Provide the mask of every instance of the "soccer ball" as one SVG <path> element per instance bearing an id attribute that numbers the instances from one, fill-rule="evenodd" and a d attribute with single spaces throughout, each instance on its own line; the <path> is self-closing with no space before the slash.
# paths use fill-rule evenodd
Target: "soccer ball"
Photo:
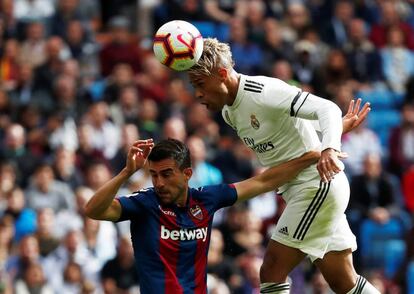
<path id="1" fill-rule="evenodd" d="M 192 67 L 200 59 L 203 49 L 203 39 L 197 28 L 193 25 L 185 21 L 179 20 L 175 20 L 164 24 L 159 28 L 154 37 L 153 48 L 156 58 L 163 64 L 177 71 L 183 71 Z"/>

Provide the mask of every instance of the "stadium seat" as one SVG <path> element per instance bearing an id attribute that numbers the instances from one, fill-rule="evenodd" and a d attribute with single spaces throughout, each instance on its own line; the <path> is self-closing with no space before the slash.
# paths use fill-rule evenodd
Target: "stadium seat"
<path id="1" fill-rule="evenodd" d="M 371 112 L 368 117 L 367 120 L 368 127 L 379 135 L 382 146 L 387 147 L 389 139 L 390 131 L 395 127 L 399 125 L 401 121 L 401 116 L 399 111 L 390 109 L 392 110 L 376 110 Z"/>
<path id="2" fill-rule="evenodd" d="M 201 34 L 204 38 L 211 37 L 217 37 L 216 26 L 213 22 L 203 21 L 193 21 L 192 24 L 199 30 Z"/>
<path id="3" fill-rule="evenodd" d="M 407 273 L 407 278 L 406 276 L 407 284 L 407 294 L 414 294 L 414 262 L 411 262 L 408 268 Z"/>
<path id="4" fill-rule="evenodd" d="M 385 266 L 384 271 L 387 278 L 392 278 L 399 268 L 404 260 L 405 256 L 406 246 L 405 242 L 402 240 L 389 240 L 391 241 L 386 241 L 384 248 L 384 256 Z"/>
<path id="5" fill-rule="evenodd" d="M 401 241 L 405 233 L 404 225 L 398 219 L 391 219 L 387 224 L 383 225 L 370 220 L 364 220 L 361 226 L 359 243 L 360 251 L 360 255 L 362 256 L 364 265 L 370 268 L 384 268 L 386 264 L 386 259 L 384 252 L 389 249 L 394 250 L 394 252 L 402 252 L 401 247 L 398 243 L 393 243 L 390 241 Z M 394 270 L 395 264 L 390 263 L 390 271 Z"/>

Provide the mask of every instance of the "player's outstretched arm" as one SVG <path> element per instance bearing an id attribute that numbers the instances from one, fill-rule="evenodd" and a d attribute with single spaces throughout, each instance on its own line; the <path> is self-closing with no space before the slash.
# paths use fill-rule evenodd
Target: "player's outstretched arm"
<path id="1" fill-rule="evenodd" d="M 317 162 L 320 156 L 320 152 L 315 151 L 311 151 L 298 158 L 268 169 L 262 173 L 258 175 L 243 181 L 235 183 L 234 185 L 237 191 L 238 197 L 238 201 L 244 201 L 256 196 L 276 189 L 295 177 L 300 171 L 312 164 Z"/>
<path id="2" fill-rule="evenodd" d="M 130 147 L 125 168 L 117 175 L 98 189 L 92 198 L 88 202 L 85 207 L 85 212 L 88 217 L 99 220 L 117 221 L 121 215 L 121 204 L 116 200 L 114 198 L 119 189 L 129 178 L 133 174 L 139 169 L 143 167 L 151 150 L 154 145 L 152 138 L 148 140 L 141 140 L 137 141 Z"/>

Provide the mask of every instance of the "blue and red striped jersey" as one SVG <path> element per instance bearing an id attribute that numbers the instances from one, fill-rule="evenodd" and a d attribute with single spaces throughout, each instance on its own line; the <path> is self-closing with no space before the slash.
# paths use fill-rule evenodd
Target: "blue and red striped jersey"
<path id="1" fill-rule="evenodd" d="M 202 187 L 197 189 L 189 188 L 187 203 L 186 207 L 178 207 L 174 205 L 161 205 L 153 188 L 144 189 L 130 195 L 117 198 L 120 202 L 122 209 L 121 218 L 117 221 L 131 220 L 131 235 L 134 251 L 136 265 L 138 269 L 141 293 L 190 294 L 201 294 L 206 293 L 206 268 L 211 229 L 214 214 L 218 209 L 234 204 L 237 199 L 236 189 L 231 185 L 218 185 Z"/>

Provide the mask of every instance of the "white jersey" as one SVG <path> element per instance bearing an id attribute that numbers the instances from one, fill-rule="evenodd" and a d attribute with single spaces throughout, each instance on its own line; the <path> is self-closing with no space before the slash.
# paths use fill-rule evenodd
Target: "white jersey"
<path id="1" fill-rule="evenodd" d="M 311 150 L 323 150 L 327 148 L 333 148 L 339 151 L 341 142 L 342 126 L 341 111 L 334 103 L 306 92 L 302 92 L 299 88 L 290 85 L 278 79 L 261 76 L 251 76 L 241 75 L 237 95 L 234 102 L 231 106 L 225 105 L 222 111 L 223 118 L 237 133 L 244 143 L 256 153 L 261 164 L 265 166 L 274 166 L 298 157 Z M 304 170 L 292 181 L 280 189 L 283 193 L 290 185 L 302 183 L 318 176 L 316 168 L 312 167 Z M 321 143 L 313 125 L 310 120 L 318 120 L 322 135 Z"/>

